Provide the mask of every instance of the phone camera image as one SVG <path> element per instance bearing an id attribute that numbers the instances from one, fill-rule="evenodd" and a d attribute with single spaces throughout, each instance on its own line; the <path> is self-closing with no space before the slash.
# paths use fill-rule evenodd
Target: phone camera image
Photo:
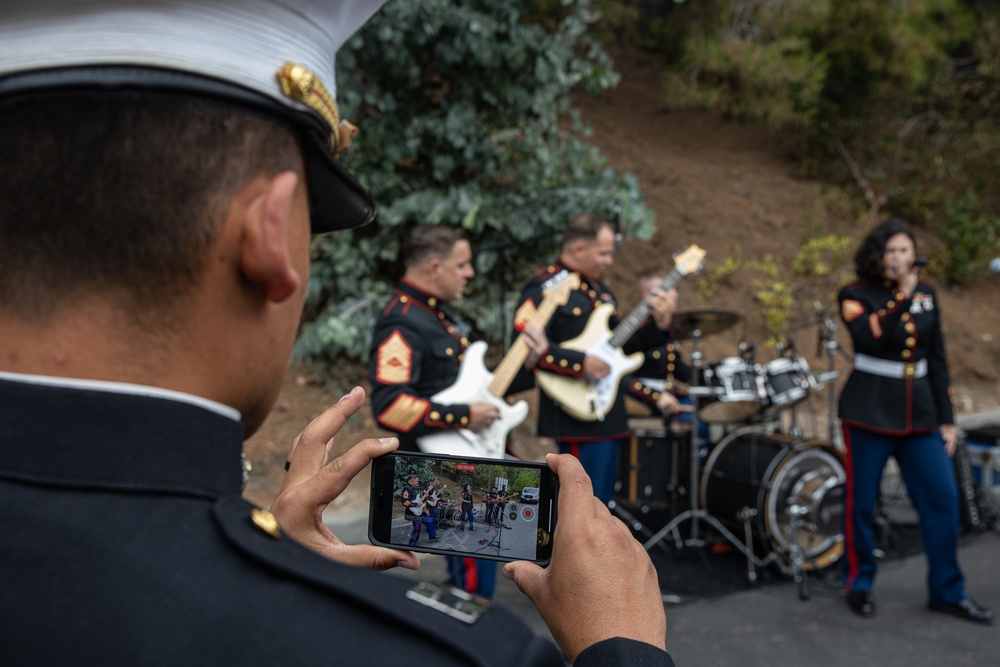
<path id="1" fill-rule="evenodd" d="M 557 478 L 545 464 L 512 460 L 479 459 L 395 452 L 373 461 L 369 534 L 372 544 L 408 550 L 507 561 L 526 559 L 543 565 L 550 560 L 552 531 L 555 527 Z"/>

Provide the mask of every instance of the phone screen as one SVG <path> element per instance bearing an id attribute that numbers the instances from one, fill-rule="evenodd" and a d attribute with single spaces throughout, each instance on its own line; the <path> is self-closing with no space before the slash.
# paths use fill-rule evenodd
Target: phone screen
<path id="1" fill-rule="evenodd" d="M 556 517 L 557 477 L 544 463 L 459 457 L 403 452 L 394 452 L 373 460 L 369 531 L 372 544 L 414 551 L 506 561 L 528 560 L 544 565 L 550 560 Z"/>

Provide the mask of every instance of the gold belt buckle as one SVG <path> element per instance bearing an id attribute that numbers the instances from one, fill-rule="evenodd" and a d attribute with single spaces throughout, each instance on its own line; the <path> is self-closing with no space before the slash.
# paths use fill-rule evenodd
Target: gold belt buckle
<path id="1" fill-rule="evenodd" d="M 904 379 L 911 379 L 915 377 L 916 371 L 916 364 L 911 362 L 905 362 L 904 365 L 904 371 L 903 375 Z"/>

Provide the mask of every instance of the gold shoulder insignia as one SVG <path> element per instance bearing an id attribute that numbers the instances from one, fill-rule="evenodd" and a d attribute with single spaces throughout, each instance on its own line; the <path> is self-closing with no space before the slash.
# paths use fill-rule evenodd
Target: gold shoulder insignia
<path id="1" fill-rule="evenodd" d="M 407 433 L 421 420 L 430 407 L 430 402 L 407 394 L 402 394 L 395 399 L 379 417 L 381 424 L 391 430 L 401 433 Z"/>
<path id="2" fill-rule="evenodd" d="M 531 322 L 537 312 L 537 308 L 531 299 L 527 299 L 517 310 L 514 317 L 514 328 L 519 331 L 523 330 L 524 326 Z"/>
<path id="3" fill-rule="evenodd" d="M 412 366 L 412 349 L 397 329 L 380 345 L 377 352 L 376 379 L 380 382 L 386 384 L 402 384 L 410 381 Z"/>
<path id="4" fill-rule="evenodd" d="M 843 300 L 841 307 L 841 315 L 845 322 L 850 322 L 865 312 L 863 306 L 858 300 Z"/>

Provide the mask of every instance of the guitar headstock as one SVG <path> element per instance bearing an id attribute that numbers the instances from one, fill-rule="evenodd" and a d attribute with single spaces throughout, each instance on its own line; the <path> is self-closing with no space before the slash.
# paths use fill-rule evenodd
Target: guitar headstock
<path id="1" fill-rule="evenodd" d="M 680 274 L 685 275 L 698 272 L 702 266 L 707 252 L 696 244 L 692 244 L 676 255 L 674 256 L 675 268 Z"/>
<path id="2" fill-rule="evenodd" d="M 581 283 L 579 274 L 573 272 L 563 271 L 547 281 L 543 286 L 543 292 L 546 299 L 550 298 L 559 305 L 564 305 L 567 301 L 570 293 L 574 290 L 578 289 Z"/>

